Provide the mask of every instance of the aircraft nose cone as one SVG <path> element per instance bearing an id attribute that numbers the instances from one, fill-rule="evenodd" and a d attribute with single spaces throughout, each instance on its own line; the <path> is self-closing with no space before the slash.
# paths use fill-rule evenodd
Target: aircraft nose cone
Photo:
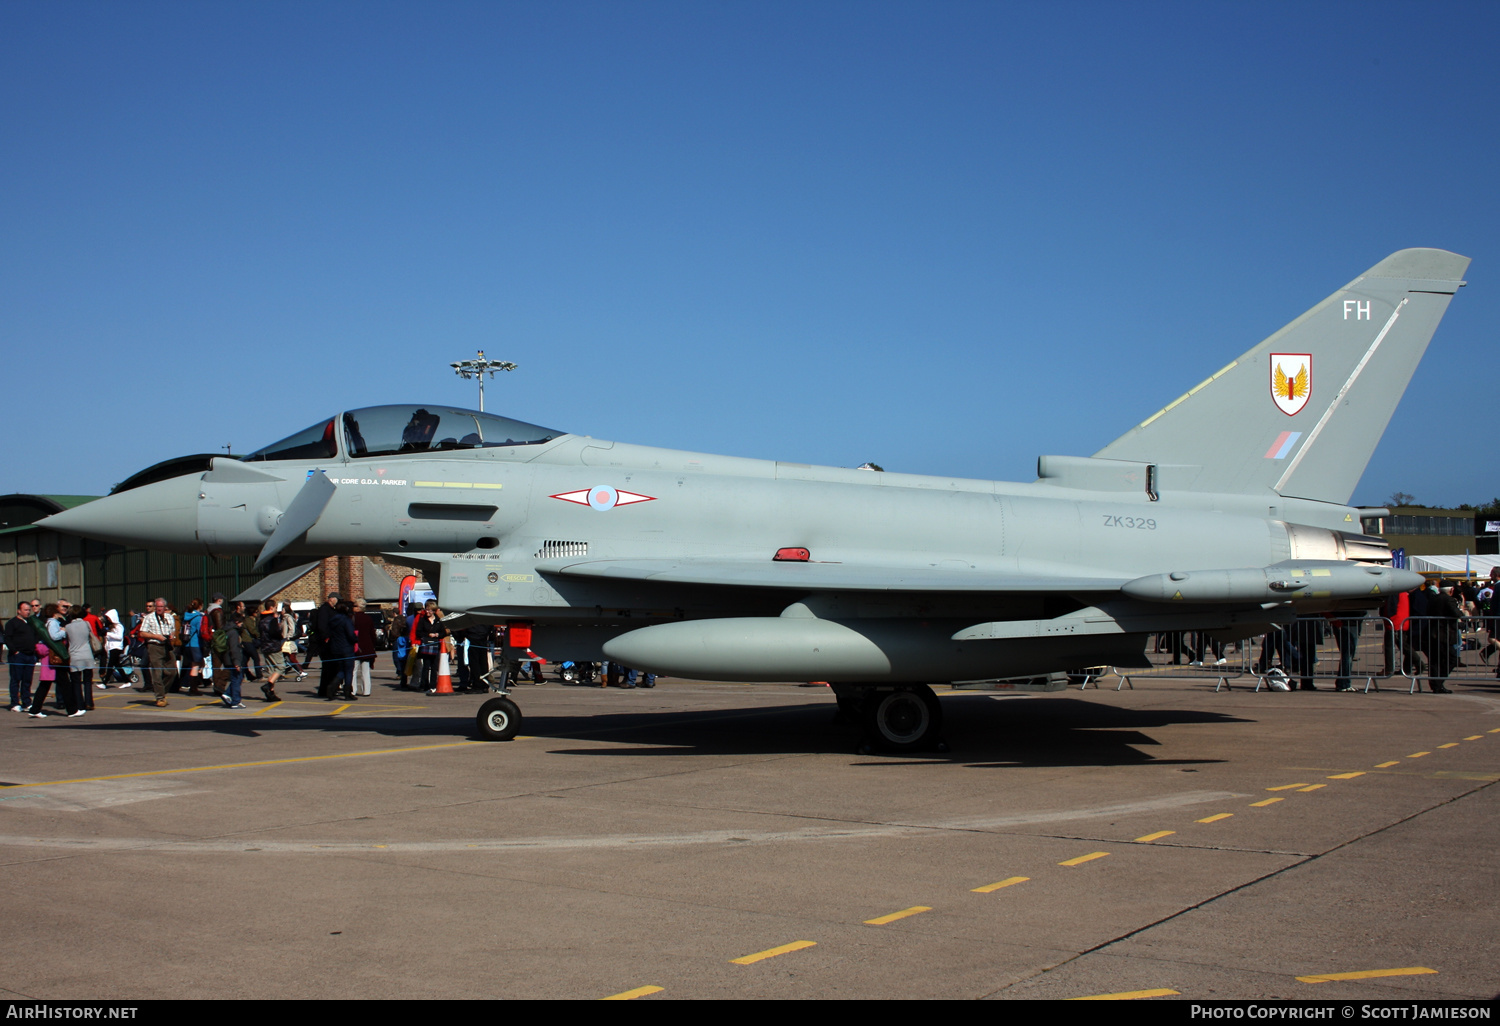
<path id="1" fill-rule="evenodd" d="M 197 536 L 197 514 L 201 475 L 187 475 L 153 483 L 99 499 L 45 518 L 38 524 L 64 533 L 129 546 L 182 551 L 202 551 Z"/>

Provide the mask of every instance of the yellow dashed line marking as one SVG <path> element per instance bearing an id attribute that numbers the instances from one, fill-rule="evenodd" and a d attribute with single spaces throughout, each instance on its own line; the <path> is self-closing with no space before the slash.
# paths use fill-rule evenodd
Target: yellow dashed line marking
<path id="1" fill-rule="evenodd" d="M 1310 983 L 1317 983 L 1399 976 L 1430 974 L 1436 974 L 1436 970 L 1423 967 L 1400 968 L 1302 976 L 1296 978 L 1299 982 Z"/>
<path id="2" fill-rule="evenodd" d="M 1156 989 L 1113 993 L 1094 995 L 1075 998 L 1068 1000 L 1127 1000 L 1178 995 L 1180 992 L 1170 989 Z"/>
<path id="3" fill-rule="evenodd" d="M 869 920 L 864 921 L 864 925 L 883 925 L 928 911 L 931 911 L 931 907 L 923 906 L 914 906 L 906 909 Z"/>
<path id="4" fill-rule="evenodd" d="M 1334 780 L 1345 780 L 1352 779 L 1365 774 L 1364 771 L 1359 771 L 1329 776 L 1327 779 Z"/>
<path id="5" fill-rule="evenodd" d="M 814 946 L 817 942 L 803 941 L 792 942 L 784 945 L 731 960 L 731 964 L 747 965 L 784 954 Z"/>
<path id="6" fill-rule="evenodd" d="M 1420 752 L 1411 754 L 1406 758 L 1419 758 L 1427 755 L 1432 753 L 1424 751 L 1425 752 Z"/>
<path id="7" fill-rule="evenodd" d="M 1390 761 L 1379 764 L 1374 768 L 1389 768 L 1400 764 L 1398 759 L 1397 761 Z"/>
<path id="8" fill-rule="evenodd" d="M 1195 821 L 1201 824 L 1207 824 L 1233 817 L 1232 813 L 1220 813 Z"/>
<path id="9" fill-rule="evenodd" d="M 1008 878 L 1004 880 L 972 889 L 972 893 L 991 893 L 997 890 L 1015 885 L 1020 883 L 1027 882 L 1030 878 L 1019 876 Z"/>
<path id="10" fill-rule="evenodd" d="M 1479 740 L 1483 738 L 1483 735 L 1475 735 L 1464 738 L 1463 740 L 1470 741 Z"/>
<path id="11" fill-rule="evenodd" d="M 640 987 L 606 997 L 600 1000 L 631 1000 L 653 994 L 662 992 L 664 988 L 657 986 L 648 986 Z"/>
<path id="12" fill-rule="evenodd" d="M 1489 733 L 1500 733 L 1500 728 L 1493 728 L 1486 732 Z"/>
<path id="13" fill-rule="evenodd" d="M 1449 743 L 1438 746 L 1439 749 L 1446 749 L 1454 747 L 1457 747 L 1459 743 L 1455 742 L 1453 743 Z"/>
<path id="14" fill-rule="evenodd" d="M 1325 784 L 1316 784 L 1298 789 L 1299 793 L 1304 792 L 1310 792 L 1328 786 Z"/>
<path id="15" fill-rule="evenodd" d="M 1167 830 L 1163 830 L 1136 838 L 1136 843 L 1149 843 L 1175 833 L 1175 831 Z"/>
<path id="16" fill-rule="evenodd" d="M 0 791 L 13 789 L 167 775 L 207 771 L 302 763 L 356 757 L 386 755 L 464 747 L 483 746 L 489 743 L 482 741 L 464 741 L 460 742 L 390 749 L 238 763 L 168 769 L 91 777 L 18 784 L 0 787 Z"/>
<path id="17" fill-rule="evenodd" d="M 1095 852 L 1058 863 L 1059 866 L 1072 867 L 1101 858 L 1105 857 L 1110 853 L 1104 852 Z"/>
<path id="18" fill-rule="evenodd" d="M 1252 803 L 1251 802 L 1251 807 L 1265 807 L 1284 800 L 1284 797 L 1279 796 Z"/>
<path id="19" fill-rule="evenodd" d="M 1275 791 L 1290 790 L 1307 786 L 1307 782 L 1300 782 L 1291 784 L 1265 788 L 1265 790 L 1275 792 Z"/>

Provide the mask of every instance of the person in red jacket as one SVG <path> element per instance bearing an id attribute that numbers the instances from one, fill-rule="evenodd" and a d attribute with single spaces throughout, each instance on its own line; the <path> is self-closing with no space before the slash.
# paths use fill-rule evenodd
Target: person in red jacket
<path id="1" fill-rule="evenodd" d="M 1386 670 L 1388 674 L 1396 672 L 1396 667 L 1399 659 L 1399 672 L 1405 675 L 1411 675 L 1414 665 L 1412 653 L 1410 611 L 1410 593 L 1402 592 L 1386 603 L 1386 614 L 1391 623 L 1392 627 L 1389 635 Z"/>

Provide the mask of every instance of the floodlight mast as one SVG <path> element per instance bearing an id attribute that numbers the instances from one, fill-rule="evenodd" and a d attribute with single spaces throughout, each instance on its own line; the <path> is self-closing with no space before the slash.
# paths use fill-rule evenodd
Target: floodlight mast
<path id="1" fill-rule="evenodd" d="M 450 364 L 457 375 L 466 380 L 477 378 L 479 383 L 479 411 L 484 412 L 484 387 L 486 375 L 492 376 L 497 371 L 514 371 L 518 366 L 510 361 L 486 359 L 484 351 L 479 349 L 476 359 L 458 361 Z"/>

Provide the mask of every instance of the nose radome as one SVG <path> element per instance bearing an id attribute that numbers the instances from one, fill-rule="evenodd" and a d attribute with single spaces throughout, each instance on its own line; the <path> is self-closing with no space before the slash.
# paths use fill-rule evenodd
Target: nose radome
<path id="1" fill-rule="evenodd" d="M 38 524 L 64 533 L 123 545 L 181 551 L 203 551 L 197 537 L 197 515 L 201 475 L 192 474 L 153 483 L 92 501 L 43 519 Z"/>

